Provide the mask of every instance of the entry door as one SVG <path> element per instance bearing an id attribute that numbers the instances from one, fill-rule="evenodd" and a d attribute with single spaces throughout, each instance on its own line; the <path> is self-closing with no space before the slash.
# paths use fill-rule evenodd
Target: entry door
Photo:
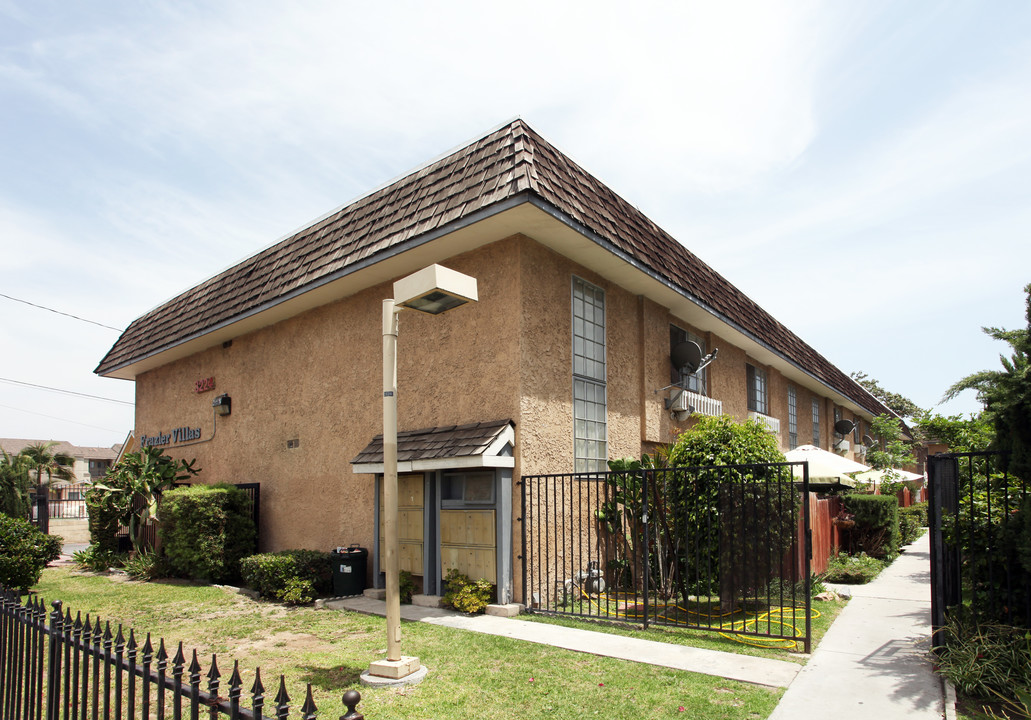
<path id="1" fill-rule="evenodd" d="M 398 477 L 398 504 L 399 568 L 416 576 L 422 576 L 424 571 L 424 542 L 423 538 L 424 528 L 424 476 L 420 474 L 405 474 Z M 385 548 L 385 529 L 381 520 L 379 531 L 380 548 Z M 383 491 L 380 491 L 380 518 L 385 517 Z M 385 550 L 380 555 L 380 571 L 385 573 Z"/>

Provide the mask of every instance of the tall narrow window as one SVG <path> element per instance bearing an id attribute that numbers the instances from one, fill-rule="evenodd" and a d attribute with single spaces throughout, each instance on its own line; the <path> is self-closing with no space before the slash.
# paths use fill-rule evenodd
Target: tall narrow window
<path id="1" fill-rule="evenodd" d="M 817 447 L 820 447 L 821 440 L 820 437 L 820 404 L 818 399 L 812 399 L 812 444 Z"/>
<path id="2" fill-rule="evenodd" d="M 789 386 L 787 398 L 788 400 L 788 423 L 789 449 L 795 449 L 798 445 L 798 424 L 797 401 L 797 392 L 794 386 Z"/>
<path id="3" fill-rule="evenodd" d="M 605 326 L 605 299 L 603 290 L 578 278 L 573 278 L 573 389 L 574 411 L 574 468 L 576 472 L 594 472 L 607 470 L 607 428 Z"/>
<path id="4" fill-rule="evenodd" d="M 706 352 L 706 342 L 700 337 L 674 325 L 670 325 L 670 350 L 682 342 L 689 341 L 696 343 L 704 356 Z M 701 371 L 687 376 L 686 386 L 688 390 L 706 396 L 706 369 Z M 684 379 L 683 375 L 678 368 L 673 368 L 671 362 L 671 376 L 670 383 L 680 385 Z"/>
<path id="5" fill-rule="evenodd" d="M 756 412 L 764 415 L 768 415 L 767 390 L 767 378 L 765 369 L 746 364 L 746 376 L 748 396 L 748 410 Z"/>

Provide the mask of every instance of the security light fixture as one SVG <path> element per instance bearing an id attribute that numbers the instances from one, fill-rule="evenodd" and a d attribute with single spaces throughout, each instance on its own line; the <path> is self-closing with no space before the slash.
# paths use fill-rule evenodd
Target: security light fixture
<path id="1" fill-rule="evenodd" d="M 215 413 L 220 416 L 227 416 L 231 414 L 231 397 L 227 394 L 223 394 L 214 398 L 212 402 L 212 406 L 215 410 Z"/>
<path id="2" fill-rule="evenodd" d="M 383 332 L 383 453 L 384 457 L 383 490 L 384 509 L 383 514 L 386 592 L 387 658 L 370 663 L 368 675 L 401 683 L 418 681 L 424 673 L 417 657 L 402 657 L 401 650 L 399 572 L 398 494 L 397 467 L 397 352 L 398 314 L 401 309 L 408 308 L 436 315 L 464 304 L 478 300 L 476 279 L 435 264 L 394 282 L 394 298 L 383 300 L 382 328 Z"/>
<path id="3" fill-rule="evenodd" d="M 476 279 L 442 266 L 434 264 L 394 283 L 394 302 L 396 306 L 408 308 L 435 315 L 442 313 L 469 302 L 478 301 Z"/>

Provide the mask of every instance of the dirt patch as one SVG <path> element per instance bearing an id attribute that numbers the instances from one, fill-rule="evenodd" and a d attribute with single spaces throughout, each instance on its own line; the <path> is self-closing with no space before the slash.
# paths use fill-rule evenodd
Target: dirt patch
<path id="1" fill-rule="evenodd" d="M 310 649 L 325 646 L 326 640 L 310 634 L 282 631 L 260 639 L 240 643 L 234 647 L 234 653 L 239 655 L 249 653 L 276 650 L 286 651 Z"/>

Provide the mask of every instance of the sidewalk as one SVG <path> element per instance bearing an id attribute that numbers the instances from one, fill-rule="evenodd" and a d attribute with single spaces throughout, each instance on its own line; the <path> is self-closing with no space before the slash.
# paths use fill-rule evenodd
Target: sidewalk
<path id="1" fill-rule="evenodd" d="M 495 635 L 587 653 L 694 672 L 773 687 L 787 687 L 802 668 L 797 663 L 689 647 L 510 618 L 482 615 L 469 616 L 444 609 L 401 605 L 402 620 L 423 622 L 458 629 Z M 385 602 L 364 597 L 326 601 L 325 608 L 343 609 L 381 616 L 385 615 Z"/>
<path id="2" fill-rule="evenodd" d="M 870 584 L 851 587 L 853 597 L 826 634 L 810 660 L 791 684 L 769 720 L 792 720 L 805 717 L 833 716 L 836 720 L 868 719 L 885 720 L 941 720 L 944 712 L 942 685 L 928 658 L 930 634 L 930 570 L 928 538 L 927 534 L 906 548 L 902 555 Z"/>

